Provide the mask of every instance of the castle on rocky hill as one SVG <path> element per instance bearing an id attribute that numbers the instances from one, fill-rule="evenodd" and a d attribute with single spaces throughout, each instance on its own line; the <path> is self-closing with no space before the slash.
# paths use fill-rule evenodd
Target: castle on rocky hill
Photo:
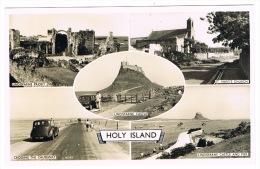
<path id="1" fill-rule="evenodd" d="M 131 65 L 126 61 L 122 61 L 121 64 L 121 68 L 126 69 L 128 69 L 140 72 L 140 73 L 144 74 L 144 71 L 141 69 L 143 68 L 136 65 Z"/>

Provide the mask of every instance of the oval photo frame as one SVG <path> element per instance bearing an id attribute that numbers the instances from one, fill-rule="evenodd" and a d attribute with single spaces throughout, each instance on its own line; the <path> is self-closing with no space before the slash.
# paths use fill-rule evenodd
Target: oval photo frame
<path id="1" fill-rule="evenodd" d="M 87 110 L 104 118 L 116 120 L 126 120 L 130 121 L 135 120 L 140 120 L 152 118 L 166 112 L 175 106 L 180 100 L 184 92 L 185 79 L 180 69 L 174 64 L 168 60 L 158 56 L 142 52 L 127 51 L 109 54 L 101 57 L 90 63 L 80 70 L 75 79 L 73 85 L 75 94 L 80 104 Z"/>

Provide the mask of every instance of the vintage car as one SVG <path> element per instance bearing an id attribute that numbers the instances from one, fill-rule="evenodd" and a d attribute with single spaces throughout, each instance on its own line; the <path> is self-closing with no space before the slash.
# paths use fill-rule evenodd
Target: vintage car
<path id="1" fill-rule="evenodd" d="M 42 139 L 40 140 L 48 139 L 52 140 L 59 135 L 59 127 L 57 126 L 56 125 L 53 119 L 40 119 L 42 120 L 37 120 L 33 122 L 33 127 L 30 136 L 31 137 L 33 141 Z"/>
<path id="2" fill-rule="evenodd" d="M 95 96 L 96 95 L 81 95 L 83 96 L 79 96 L 78 99 L 82 106 L 86 108 L 87 109 L 91 110 L 96 107 Z"/>

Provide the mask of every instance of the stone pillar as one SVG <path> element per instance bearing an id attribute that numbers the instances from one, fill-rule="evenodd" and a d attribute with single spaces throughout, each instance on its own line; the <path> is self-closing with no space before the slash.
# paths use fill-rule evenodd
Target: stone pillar
<path id="1" fill-rule="evenodd" d="M 67 33 L 67 55 L 71 56 L 72 54 L 71 40 L 71 28 L 68 28 Z"/>
<path id="2" fill-rule="evenodd" d="M 56 36 L 56 31 L 53 27 L 52 32 L 52 54 L 55 55 L 55 50 Z"/>

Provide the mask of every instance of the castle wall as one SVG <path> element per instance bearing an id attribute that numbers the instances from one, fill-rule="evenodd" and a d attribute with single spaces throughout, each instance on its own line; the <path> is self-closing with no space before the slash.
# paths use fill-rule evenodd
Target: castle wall
<path id="1" fill-rule="evenodd" d="M 136 65 L 129 65 L 128 62 L 123 61 L 122 63 L 121 61 L 121 64 L 122 68 L 127 69 L 133 70 L 136 71 L 143 73 L 145 72 L 141 69 L 143 68 Z"/>

